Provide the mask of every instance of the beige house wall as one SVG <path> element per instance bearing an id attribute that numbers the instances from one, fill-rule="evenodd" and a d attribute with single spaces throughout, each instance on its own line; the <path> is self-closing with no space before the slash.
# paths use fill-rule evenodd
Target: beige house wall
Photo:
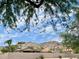
<path id="1" fill-rule="evenodd" d="M 75 59 L 79 59 L 79 55 L 77 54 L 78 55 L 74 54 L 75 55 L 69 54 L 70 55 L 66 54 L 59 54 L 47 53 L 7 53 L 3 54 L 0 54 L 0 59 L 35 59 L 39 57 L 39 56 L 43 56 L 44 58 L 45 59 L 60 59 L 58 58 L 60 55 L 64 58 L 61 59 L 71 59 L 69 58 Z"/>

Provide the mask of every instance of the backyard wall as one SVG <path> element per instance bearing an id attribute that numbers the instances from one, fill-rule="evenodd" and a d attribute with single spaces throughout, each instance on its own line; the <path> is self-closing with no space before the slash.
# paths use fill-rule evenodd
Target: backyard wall
<path id="1" fill-rule="evenodd" d="M 0 54 L 0 59 L 35 59 L 39 57 L 40 56 L 44 56 L 44 59 L 59 59 L 59 56 L 62 56 L 62 59 L 71 59 L 69 58 L 75 59 L 73 58 L 78 59 L 79 59 L 79 55 L 77 54 L 66 54 L 54 53 L 55 54 L 51 53 L 7 53 L 3 54 Z"/>

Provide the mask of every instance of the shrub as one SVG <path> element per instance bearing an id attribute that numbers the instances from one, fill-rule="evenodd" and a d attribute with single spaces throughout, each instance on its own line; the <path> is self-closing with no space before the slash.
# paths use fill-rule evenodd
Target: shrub
<path id="1" fill-rule="evenodd" d="M 37 58 L 35 59 L 44 59 L 43 55 L 42 55 Z"/>

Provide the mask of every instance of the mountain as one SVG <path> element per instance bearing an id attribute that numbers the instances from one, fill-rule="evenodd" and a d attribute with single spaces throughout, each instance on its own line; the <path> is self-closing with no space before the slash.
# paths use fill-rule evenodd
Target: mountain
<path id="1" fill-rule="evenodd" d="M 17 50 L 22 51 L 27 51 L 25 52 L 29 51 L 33 51 L 46 52 L 54 52 L 52 51 L 57 52 L 59 52 L 62 47 L 61 43 L 60 43 L 56 41 L 48 41 L 50 42 L 46 42 L 39 44 L 31 42 L 18 42 L 17 45 L 18 46 Z"/>
<path id="2" fill-rule="evenodd" d="M 51 41 L 47 42 L 41 43 L 41 46 L 46 47 L 47 47 L 51 48 L 52 46 L 52 48 L 56 46 L 57 48 L 57 46 L 61 46 L 62 44 L 56 41 Z"/>
<path id="3" fill-rule="evenodd" d="M 25 52 L 26 50 L 26 52 L 29 51 L 29 52 L 32 51 L 40 51 L 41 49 L 40 45 L 36 43 L 30 42 L 18 42 L 17 45 L 18 48 L 17 48 L 20 52 L 21 50 Z"/>
<path id="4" fill-rule="evenodd" d="M 48 41 L 50 42 L 45 42 L 40 45 L 43 47 L 42 51 L 45 52 L 60 52 L 60 51 L 62 48 L 63 47 L 62 44 L 56 41 Z"/>

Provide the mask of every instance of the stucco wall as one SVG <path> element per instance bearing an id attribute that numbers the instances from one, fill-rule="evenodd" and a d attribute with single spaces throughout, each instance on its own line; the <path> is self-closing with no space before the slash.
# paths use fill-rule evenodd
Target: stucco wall
<path id="1" fill-rule="evenodd" d="M 41 56 L 41 55 L 45 57 L 45 59 L 60 59 L 57 57 L 62 56 L 62 59 L 70 59 L 72 57 L 73 58 L 77 58 L 78 57 L 79 59 L 79 55 L 77 54 L 73 54 L 75 55 L 69 54 L 70 55 L 66 54 L 59 54 L 47 53 L 8 53 L 4 54 L 0 54 L 0 59 L 35 59 L 40 56 Z"/>

